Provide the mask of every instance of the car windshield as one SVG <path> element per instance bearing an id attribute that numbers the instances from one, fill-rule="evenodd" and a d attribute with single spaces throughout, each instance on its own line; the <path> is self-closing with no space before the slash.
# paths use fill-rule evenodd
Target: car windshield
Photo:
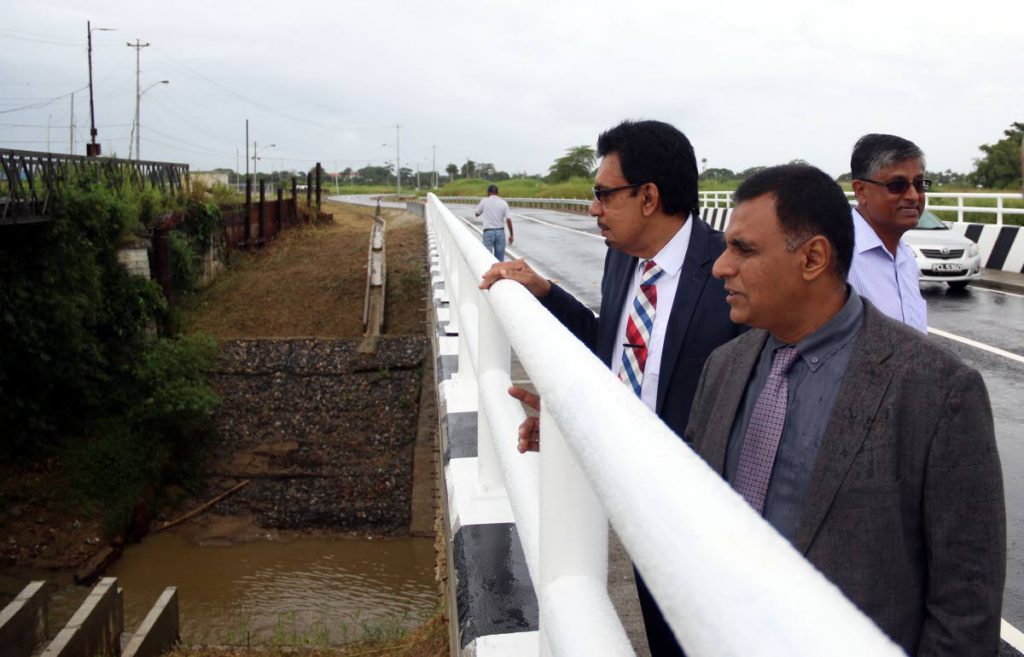
<path id="1" fill-rule="evenodd" d="M 931 212 L 926 210 L 921 215 L 917 224 L 916 229 L 921 230 L 948 230 L 949 228 Z"/>

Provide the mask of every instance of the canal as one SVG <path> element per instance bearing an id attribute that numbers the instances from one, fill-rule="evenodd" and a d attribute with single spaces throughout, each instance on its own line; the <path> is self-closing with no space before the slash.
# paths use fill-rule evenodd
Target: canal
<path id="1" fill-rule="evenodd" d="M 439 600 L 433 538 L 390 538 L 302 536 L 231 544 L 211 541 L 198 544 L 181 535 L 167 531 L 147 537 L 141 544 L 131 545 L 105 575 L 117 577 L 124 592 L 125 630 L 134 632 L 165 586 L 178 586 L 182 640 L 188 644 L 223 645 L 338 645 L 369 638 L 388 638 L 419 625 L 437 611 Z M 32 579 L 46 579 L 54 586 L 51 601 L 51 633 L 60 628 L 84 599 L 91 587 L 75 586 L 70 572 L 19 570 L 0 572 L 0 583 L 6 599 Z"/>

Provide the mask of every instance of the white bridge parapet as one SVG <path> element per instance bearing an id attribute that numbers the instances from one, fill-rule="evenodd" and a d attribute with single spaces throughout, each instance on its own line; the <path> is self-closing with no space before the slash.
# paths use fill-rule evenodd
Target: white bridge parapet
<path id="1" fill-rule="evenodd" d="M 447 334 L 458 324 L 458 371 L 441 386 L 441 405 L 476 396 L 477 426 L 476 477 L 465 477 L 471 490 L 458 492 L 459 482 L 447 481 L 450 532 L 473 523 L 457 516 L 474 504 L 506 494 L 539 605 L 539 641 L 480 636 L 467 651 L 479 655 L 634 655 L 606 592 L 608 520 L 613 525 L 689 656 L 895 656 L 903 653 L 715 474 L 581 343 L 517 283 L 501 281 L 484 293 L 476 285 L 494 259 L 471 232 L 431 193 L 426 206 L 428 230 L 449 302 Z M 524 416 L 517 402 L 508 396 L 510 349 L 514 350 L 543 400 L 541 418 L 542 451 L 538 454 L 517 453 L 517 426 Z M 453 601 L 452 623 L 459 622 L 458 614 L 483 614 L 468 600 Z M 473 572 L 455 572 L 455 578 L 472 578 Z M 484 567 L 474 562 L 466 571 Z"/>

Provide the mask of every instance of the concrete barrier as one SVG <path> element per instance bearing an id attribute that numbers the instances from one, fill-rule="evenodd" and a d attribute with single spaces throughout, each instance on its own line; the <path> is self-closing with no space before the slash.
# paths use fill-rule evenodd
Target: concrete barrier
<path id="1" fill-rule="evenodd" d="M 425 217 L 425 204 L 421 201 L 410 201 L 406 203 L 406 211 L 415 215 L 421 218 Z"/>
<path id="2" fill-rule="evenodd" d="M 48 613 L 49 594 L 44 581 L 33 581 L 22 590 L 0 613 L 0 657 L 28 657 L 38 645 L 42 643 L 49 634 Z"/>
<path id="3" fill-rule="evenodd" d="M 967 223 L 949 223 L 951 228 L 978 244 L 982 260 L 982 266 L 986 268 L 1017 273 L 1024 273 L 1024 233 L 1019 226 Z"/>
<path id="4" fill-rule="evenodd" d="M 123 653 L 122 657 L 157 657 L 168 651 L 178 642 L 180 634 L 177 587 L 167 587 L 159 597 L 157 601 L 130 640 Z"/>
<path id="5" fill-rule="evenodd" d="M 428 236 L 433 305 L 435 381 L 438 398 L 439 442 L 443 460 L 442 504 L 447 553 L 447 577 L 449 604 L 450 654 L 456 657 L 514 657 L 538 654 L 539 607 L 522 546 L 506 495 L 499 494 L 482 501 L 477 494 L 477 416 L 475 395 L 462 395 L 452 378 L 459 368 L 457 321 L 450 310 L 434 237 Z"/>
<path id="6" fill-rule="evenodd" d="M 100 580 L 65 626 L 50 643 L 40 657 L 96 657 L 120 655 L 120 638 L 123 631 L 123 597 L 116 578 L 108 577 Z"/>

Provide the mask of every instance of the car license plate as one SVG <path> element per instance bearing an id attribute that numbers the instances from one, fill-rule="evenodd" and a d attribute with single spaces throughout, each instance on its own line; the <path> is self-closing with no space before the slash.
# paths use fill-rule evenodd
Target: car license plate
<path id="1" fill-rule="evenodd" d="M 958 264 L 942 263 L 932 265 L 932 272 L 959 273 L 963 271 L 964 267 Z"/>

